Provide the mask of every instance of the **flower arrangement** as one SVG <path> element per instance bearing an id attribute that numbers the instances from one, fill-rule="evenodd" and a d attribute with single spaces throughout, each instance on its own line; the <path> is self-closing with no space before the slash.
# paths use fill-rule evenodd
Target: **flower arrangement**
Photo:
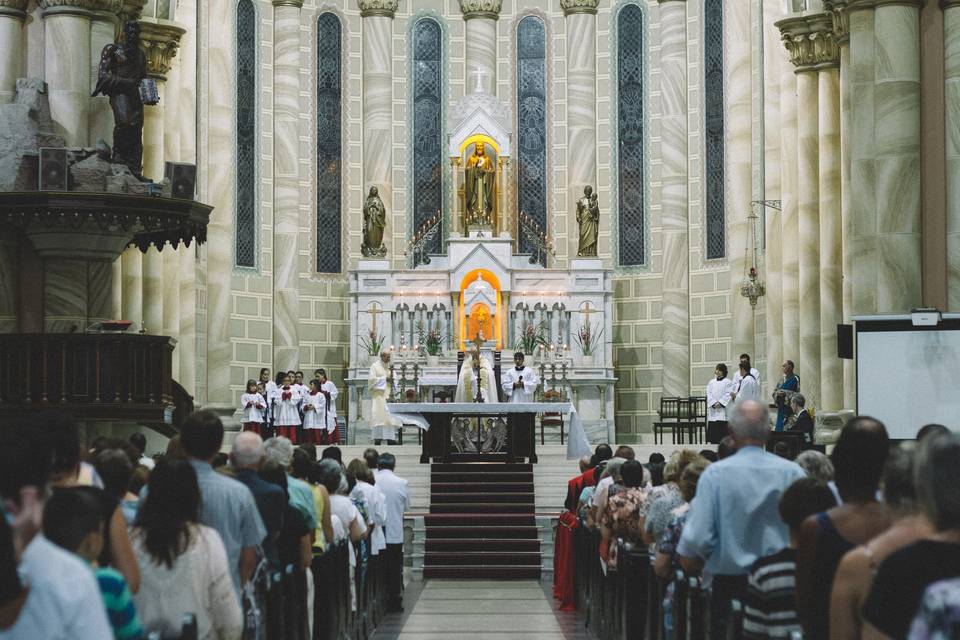
<path id="1" fill-rule="evenodd" d="M 443 333 L 436 324 L 428 330 L 423 322 L 418 322 L 417 327 L 419 343 L 425 350 L 428 356 L 437 356 L 441 354 L 445 337 Z"/>
<path id="2" fill-rule="evenodd" d="M 371 328 L 366 337 L 360 336 L 360 342 L 367 351 L 368 355 L 379 355 L 385 340 L 385 337 L 378 334 L 375 329 Z"/>
<path id="3" fill-rule="evenodd" d="M 533 354 L 538 346 L 542 345 L 546 346 L 548 343 L 546 336 L 546 326 L 544 322 L 536 324 L 525 320 L 521 328 L 521 332 L 516 344 L 516 349 L 522 351 L 528 355 Z"/>
<path id="4" fill-rule="evenodd" d="M 574 339 L 580 347 L 583 355 L 588 356 L 593 355 L 602 334 L 603 328 L 599 326 L 599 331 L 595 331 L 593 327 L 589 323 L 585 325 L 581 325 L 577 333 L 575 334 Z"/>

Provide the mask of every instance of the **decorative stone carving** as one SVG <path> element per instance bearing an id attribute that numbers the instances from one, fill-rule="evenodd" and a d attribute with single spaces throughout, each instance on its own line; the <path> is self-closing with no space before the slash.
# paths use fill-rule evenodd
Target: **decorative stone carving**
<path id="1" fill-rule="evenodd" d="M 839 51 L 838 40 L 832 29 L 830 16 L 825 13 L 806 16 L 796 16 L 779 21 L 775 24 L 781 31 L 783 43 L 788 52 L 791 61 L 796 67 L 796 72 L 810 71 L 839 65 Z"/>
<path id="2" fill-rule="evenodd" d="M 117 13 L 120 9 L 121 4 L 120 0 L 38 0 L 37 4 L 43 11 L 43 15 L 54 13 L 67 13 L 108 12 Z"/>
<path id="3" fill-rule="evenodd" d="M 399 0 L 358 0 L 358 6 L 361 12 L 361 17 L 366 18 L 366 17 L 379 16 L 387 17 L 392 19 L 394 16 L 399 4 Z"/>
<path id="4" fill-rule="evenodd" d="M 274 7 L 283 6 L 290 6 L 298 9 L 302 8 L 303 0 L 273 0 L 272 4 Z"/>
<path id="5" fill-rule="evenodd" d="M 142 19 L 140 23 L 141 29 L 141 48 L 146 56 L 148 76 L 164 82 L 178 49 L 180 39 L 186 30 L 172 21 L 157 19 Z"/>
<path id="6" fill-rule="evenodd" d="M 11 16 L 17 19 L 23 20 L 25 18 L 26 14 L 25 10 L 28 0 L 0 0 L 0 16 Z"/>
<path id="7" fill-rule="evenodd" d="M 825 0 L 824 7 L 830 17 L 833 31 L 839 44 L 843 44 L 849 41 L 849 27 L 848 0 Z"/>
<path id="8" fill-rule="evenodd" d="M 498 19 L 502 4 L 502 0 L 459 0 L 460 5 L 464 20 L 479 18 Z"/>
<path id="9" fill-rule="evenodd" d="M 138 18 L 146 4 L 147 0 L 120 0 L 120 8 L 118 12 L 118 34 L 124 23 L 129 20 Z"/>
<path id="10" fill-rule="evenodd" d="M 599 0 L 560 0 L 560 5 L 565 15 L 580 13 L 596 14 Z"/>
<path id="11" fill-rule="evenodd" d="M 36 190 L 38 184 L 37 165 L 40 147 L 63 147 L 65 143 L 63 137 L 57 134 L 51 118 L 45 81 L 38 78 L 18 78 L 16 85 L 16 94 L 13 102 L 0 106 L 0 192 Z"/>

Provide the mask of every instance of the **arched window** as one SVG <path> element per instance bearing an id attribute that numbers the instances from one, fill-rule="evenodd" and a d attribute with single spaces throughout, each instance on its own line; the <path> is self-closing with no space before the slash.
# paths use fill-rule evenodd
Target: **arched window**
<path id="1" fill-rule="evenodd" d="M 617 152 L 619 232 L 618 243 L 619 265 L 624 266 L 645 265 L 645 192 L 644 169 L 645 160 L 644 133 L 644 19 L 641 8 L 634 4 L 627 4 L 620 11 L 617 18 L 617 114 L 618 147 Z"/>
<path id="2" fill-rule="evenodd" d="M 236 76 L 236 126 L 235 261 L 237 267 L 256 268 L 256 121 L 256 13 L 252 0 L 238 0 L 236 15 L 236 49 L 237 53 Z"/>
<path id="3" fill-rule="evenodd" d="M 527 16 L 520 21 L 517 30 L 517 117 L 518 149 L 517 154 L 518 210 L 533 218 L 543 230 L 547 228 L 546 204 L 547 200 L 546 179 L 546 59 L 545 26 L 541 17 Z M 521 238 L 521 252 L 529 251 L 527 238 Z"/>
<path id="4" fill-rule="evenodd" d="M 704 54 L 705 138 L 705 200 L 706 222 L 706 259 L 724 258 L 725 254 L 724 170 L 723 53 L 723 13 L 722 0 L 705 0 L 704 9 Z"/>
<path id="5" fill-rule="evenodd" d="M 413 79 L 412 84 L 413 106 L 413 229 L 419 229 L 422 224 L 443 209 L 442 194 L 443 153 L 441 127 L 442 89 L 442 33 L 438 21 L 428 18 L 417 20 L 413 30 Z M 427 248 L 427 253 L 441 253 L 443 229 Z"/>
<path id="6" fill-rule="evenodd" d="M 317 228 L 317 271 L 321 273 L 341 273 L 341 180 L 342 176 L 341 131 L 342 118 L 341 71 L 341 22 L 335 14 L 328 12 L 319 15 L 317 31 Z"/>

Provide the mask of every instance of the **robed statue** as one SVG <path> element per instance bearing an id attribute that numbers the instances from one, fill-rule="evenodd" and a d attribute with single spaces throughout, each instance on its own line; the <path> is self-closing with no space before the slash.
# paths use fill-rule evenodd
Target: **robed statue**
<path id="1" fill-rule="evenodd" d="M 465 188 L 466 218 L 469 223 L 492 224 L 495 198 L 494 192 L 495 170 L 494 163 L 491 157 L 485 153 L 485 143 L 477 141 L 473 154 L 468 158 L 465 168 Z"/>
<path id="2" fill-rule="evenodd" d="M 383 241 L 386 218 L 385 206 L 378 194 L 377 186 L 371 186 L 363 208 L 363 239 L 361 247 L 361 254 L 366 257 L 384 257 L 388 253 Z"/>
<path id="3" fill-rule="evenodd" d="M 584 196 L 576 202 L 576 220 L 579 226 L 579 239 L 577 255 L 581 257 L 597 257 L 597 251 L 599 216 L 599 209 L 597 197 L 591 186 L 587 185 L 584 189 Z"/>
<path id="4" fill-rule="evenodd" d="M 142 171 L 144 110 L 140 90 L 141 81 L 147 77 L 146 59 L 139 46 L 140 28 L 136 19 L 124 22 L 121 42 L 106 45 L 102 50 L 98 70 L 98 80 L 92 96 L 102 94 L 109 97 L 115 121 L 113 136 L 113 163 L 126 165 L 133 175 L 144 181 Z"/>

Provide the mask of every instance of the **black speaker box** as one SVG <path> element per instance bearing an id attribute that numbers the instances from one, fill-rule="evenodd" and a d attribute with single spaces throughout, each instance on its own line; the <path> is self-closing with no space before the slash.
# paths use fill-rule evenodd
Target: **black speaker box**
<path id="1" fill-rule="evenodd" d="M 853 325 L 849 324 L 837 324 L 838 350 L 838 358 L 845 359 L 854 359 L 853 349 Z"/>
<path id="2" fill-rule="evenodd" d="M 192 200 L 195 198 L 196 175 L 196 165 L 183 163 L 165 162 L 165 177 L 171 181 L 171 194 L 173 198 Z"/>
<path id="3" fill-rule="evenodd" d="M 59 148 L 41 147 L 40 152 L 39 163 L 39 191 L 68 191 L 68 169 L 67 152 L 66 148 Z"/>

